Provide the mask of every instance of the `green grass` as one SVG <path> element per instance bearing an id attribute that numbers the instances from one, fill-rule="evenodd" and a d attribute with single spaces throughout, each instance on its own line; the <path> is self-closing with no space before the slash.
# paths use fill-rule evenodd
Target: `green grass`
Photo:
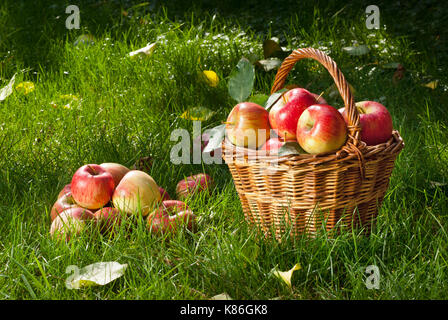
<path id="1" fill-rule="evenodd" d="M 0 37 L 0 88 L 17 72 L 16 81 L 34 81 L 36 89 L 27 95 L 15 92 L 0 104 L 0 299 L 206 299 L 224 292 L 237 299 L 448 299 L 448 241 L 448 148 L 446 77 L 439 68 L 442 54 L 433 56 L 418 33 L 405 34 L 387 14 L 391 9 L 383 4 L 386 29 L 370 30 L 365 29 L 363 8 L 338 4 L 316 7 L 307 3 L 299 10 L 259 5 L 258 11 L 249 10 L 251 2 L 239 12 L 232 1 L 209 13 L 209 2 L 203 1 L 189 10 L 188 4 L 176 9 L 173 5 L 129 9 L 135 3 L 131 1 L 108 1 L 96 8 L 93 1 L 80 5 L 82 30 L 64 29 L 65 6 L 41 1 L 44 16 L 39 16 L 24 4 L 8 0 L 0 5 Z M 179 117 L 186 109 L 201 106 L 217 111 L 212 118 L 202 123 L 202 129 L 210 128 L 222 122 L 235 103 L 227 93 L 227 79 L 240 58 L 252 54 L 262 55 L 262 41 L 274 35 L 289 49 L 310 46 L 323 49 L 335 60 L 348 80 L 356 88 L 355 101 L 381 99 L 391 112 L 395 128 L 401 133 L 406 145 L 396 162 L 389 189 L 379 213 L 377 224 L 369 238 L 352 231 L 331 239 L 322 231 L 313 240 L 306 237 L 278 242 L 261 238 L 246 224 L 230 173 L 225 165 L 174 165 L 170 163 L 171 133 L 176 127 L 192 131 L 193 123 Z M 150 175 L 174 197 L 177 182 L 185 176 L 205 171 L 217 182 L 212 196 L 193 199 L 188 203 L 200 219 L 198 233 L 182 232 L 170 240 L 149 234 L 141 219 L 131 234 L 122 232 L 112 239 L 99 235 L 95 230 L 66 244 L 57 243 L 49 237 L 50 220 L 49 212 L 56 196 L 78 167 L 86 163 L 118 162 L 130 167 L 144 155 L 155 159 Z M 124 276 L 105 286 L 70 291 L 65 287 L 66 269 L 69 265 L 85 266 L 98 261 L 116 261 L 130 265 Z M 333 83 L 324 69 L 313 62 L 301 61 L 288 76 L 288 83 L 297 83 L 319 94 Z M 268 93 L 276 73 L 257 70 L 254 93 Z M 299 262 L 303 269 L 294 272 L 291 290 L 271 274 L 271 269 L 288 270 Z M 365 284 L 365 268 L 376 264 L 380 270 L 380 290 L 368 290 Z M 149 59 L 130 60 L 126 54 L 153 42 L 159 43 Z M 405 77 L 396 84 L 392 81 L 394 70 L 380 68 L 377 63 L 401 62 L 406 68 Z M 355 42 L 369 45 L 371 53 L 360 57 L 350 56 L 341 49 Z M 215 70 L 221 81 L 216 89 L 197 79 L 200 70 Z M 93 45 L 74 45 L 75 38 L 88 31 L 96 37 Z M 68 109 L 63 108 L 58 96 L 71 93 L 80 99 Z M 438 88 L 432 90 L 421 85 L 435 79 L 439 80 Z M 333 106 L 341 107 L 342 99 L 324 96 Z M 121 10 L 128 10 L 128 16 L 121 15 Z M 18 24 L 22 29 L 14 32 Z"/>

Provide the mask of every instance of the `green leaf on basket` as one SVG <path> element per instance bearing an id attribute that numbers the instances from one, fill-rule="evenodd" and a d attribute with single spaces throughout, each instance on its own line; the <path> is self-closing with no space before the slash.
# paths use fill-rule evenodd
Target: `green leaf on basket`
<path id="1" fill-rule="evenodd" d="M 184 119 L 196 121 L 205 121 L 211 118 L 215 112 L 205 107 L 195 107 L 185 111 L 180 117 Z"/>
<path id="2" fill-rule="evenodd" d="M 266 72 L 277 69 L 281 66 L 282 62 L 280 59 L 276 58 L 270 58 L 268 59 L 260 60 L 255 63 L 256 65 L 257 66 L 262 69 Z"/>
<path id="3" fill-rule="evenodd" d="M 370 50 L 368 46 L 366 45 L 357 45 L 359 46 L 354 46 L 344 47 L 342 50 L 346 52 L 351 55 L 357 56 L 364 55 L 370 52 Z"/>
<path id="4" fill-rule="evenodd" d="M 114 262 L 100 262 L 89 265 L 79 270 L 75 269 L 74 275 L 69 277 L 66 281 L 67 287 L 71 289 L 79 289 L 85 287 L 100 285 L 104 285 L 122 276 L 127 268 L 127 264 L 122 264 L 112 261 Z"/>
<path id="5" fill-rule="evenodd" d="M 0 101 L 2 101 L 6 99 L 13 91 L 13 86 L 15 82 L 15 78 L 16 74 L 15 73 L 9 82 L 6 86 L 0 89 Z"/>
<path id="6" fill-rule="evenodd" d="M 269 97 L 268 95 L 264 94 L 257 94 L 252 96 L 251 96 L 248 101 L 251 102 L 255 103 L 261 106 L 264 106 L 267 101 Z"/>
<path id="7" fill-rule="evenodd" d="M 255 77 L 255 72 L 254 67 L 249 61 L 249 60 L 243 57 L 238 63 L 236 67 L 232 72 L 229 80 L 228 87 L 228 91 L 231 97 L 238 102 L 244 102 L 250 95 L 252 91 L 254 83 Z"/>
<path id="8" fill-rule="evenodd" d="M 289 90 L 285 88 L 283 88 L 272 94 L 271 94 L 266 102 L 265 106 L 264 106 L 266 110 L 269 110 L 281 97 L 284 93 L 285 92 Z"/>
<path id="9" fill-rule="evenodd" d="M 286 141 L 279 150 L 278 152 L 278 156 L 294 155 L 305 154 L 307 154 L 306 153 L 297 142 L 293 141 Z"/>
<path id="10" fill-rule="evenodd" d="M 221 125 L 215 127 L 209 130 L 206 130 L 206 133 L 210 136 L 208 144 L 206 146 L 203 151 L 204 153 L 208 153 L 215 150 L 220 148 L 225 136 L 225 129 L 226 125 L 225 124 L 221 124 Z"/>
<path id="11" fill-rule="evenodd" d="M 285 282 L 290 288 L 292 287 L 291 283 L 291 279 L 294 272 L 295 271 L 300 270 L 301 268 L 300 264 L 297 263 L 293 268 L 287 271 L 279 271 L 279 270 L 275 268 L 271 270 L 272 274 Z"/>

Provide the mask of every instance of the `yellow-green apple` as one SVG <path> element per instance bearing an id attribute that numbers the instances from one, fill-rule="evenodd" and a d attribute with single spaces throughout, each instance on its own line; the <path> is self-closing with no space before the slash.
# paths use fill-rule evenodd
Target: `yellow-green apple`
<path id="1" fill-rule="evenodd" d="M 161 201 L 170 200 L 171 200 L 171 199 L 168 193 L 164 188 L 160 187 L 159 186 L 159 190 L 161 195 Z"/>
<path id="2" fill-rule="evenodd" d="M 98 210 L 93 214 L 98 224 L 101 233 L 105 233 L 112 232 L 116 231 L 119 227 L 122 221 L 122 215 L 117 208 L 109 207 L 103 207 Z"/>
<path id="3" fill-rule="evenodd" d="M 179 199 L 183 200 L 192 195 L 201 192 L 210 192 L 213 185 L 213 180 L 208 174 L 200 173 L 186 178 L 178 182 L 176 189 L 176 194 Z"/>
<path id="4" fill-rule="evenodd" d="M 62 197 L 64 194 L 71 193 L 71 184 L 66 184 L 63 189 L 62 189 L 58 195 L 58 199 Z"/>
<path id="5" fill-rule="evenodd" d="M 273 137 L 266 141 L 266 142 L 261 148 L 261 150 L 265 150 L 267 154 L 274 154 L 278 153 L 279 149 L 283 146 L 285 142 L 281 139 L 278 137 Z"/>
<path id="6" fill-rule="evenodd" d="M 115 186 L 113 176 L 103 168 L 96 164 L 87 164 L 78 169 L 73 176 L 71 183 L 71 190 L 73 198 L 79 206 L 89 209 L 97 209 L 102 207 L 109 202 L 114 191 Z"/>
<path id="7" fill-rule="evenodd" d="M 185 227 L 191 231 L 194 231 L 196 222 L 196 217 L 190 209 L 184 202 L 176 200 L 168 200 L 161 203 L 160 207 L 155 210 L 149 214 L 147 220 L 147 224 L 148 230 L 152 233 L 161 233 L 174 232 L 178 231 L 180 227 Z"/>
<path id="8" fill-rule="evenodd" d="M 281 138 L 285 141 L 296 141 L 297 122 L 303 111 L 311 105 L 316 104 L 316 99 L 311 92 L 302 88 L 295 88 L 286 92 L 272 107 L 269 113 L 269 119 L 271 127 L 277 134 Z"/>
<path id="9" fill-rule="evenodd" d="M 140 213 L 145 217 L 157 204 L 161 199 L 161 194 L 158 185 L 151 176 L 144 172 L 139 170 L 130 170 L 123 178 L 113 193 L 112 200 L 114 207 L 121 211 L 131 215 Z"/>
<path id="10" fill-rule="evenodd" d="M 104 169 L 111 174 L 114 180 L 115 186 L 117 186 L 125 174 L 129 172 L 131 170 L 125 166 L 122 165 L 117 163 L 103 163 L 99 165 Z"/>
<path id="11" fill-rule="evenodd" d="M 309 107 L 302 113 L 297 124 L 297 140 L 301 147 L 307 152 L 311 154 L 326 153 L 334 152 L 344 145 L 347 138 L 347 126 L 341 114 L 333 107 L 329 105 L 321 105 L 317 104 Z"/>
<path id="12" fill-rule="evenodd" d="M 360 135 L 360 139 L 368 145 L 375 145 L 386 142 L 392 136 L 393 126 L 390 114 L 385 106 L 375 101 L 362 101 L 355 104 L 358 111 L 361 130 Z M 344 108 L 340 108 L 339 111 L 347 123 L 347 113 Z"/>
<path id="13" fill-rule="evenodd" d="M 52 221 L 63 211 L 69 208 L 80 207 L 73 198 L 73 197 L 70 191 L 64 194 L 56 200 L 56 201 L 52 207 L 50 214 L 51 220 Z"/>
<path id="14" fill-rule="evenodd" d="M 61 212 L 53 221 L 50 228 L 50 235 L 55 239 L 60 240 L 64 240 L 68 241 L 74 236 L 79 235 L 87 227 L 87 222 L 91 222 L 95 220 L 93 213 L 89 210 L 84 208 L 76 207 L 67 209 Z"/>
<path id="15" fill-rule="evenodd" d="M 233 108 L 228 117 L 226 123 L 226 135 L 230 142 L 237 146 L 254 149 L 256 149 L 263 145 L 270 136 L 269 113 L 264 108 L 257 104 L 250 102 L 243 102 L 238 104 Z"/>

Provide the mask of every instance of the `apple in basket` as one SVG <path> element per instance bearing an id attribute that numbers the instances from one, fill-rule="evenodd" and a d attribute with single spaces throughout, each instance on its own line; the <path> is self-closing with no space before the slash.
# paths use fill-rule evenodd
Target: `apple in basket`
<path id="1" fill-rule="evenodd" d="M 114 207 L 131 215 L 136 214 L 141 211 L 142 216 L 146 216 L 154 208 L 161 199 L 161 195 L 159 187 L 151 176 L 144 172 L 139 170 L 131 170 L 123 177 L 113 193 L 112 200 Z"/>
<path id="2" fill-rule="evenodd" d="M 361 129 L 360 135 L 360 139 L 368 145 L 375 145 L 386 142 L 392 135 L 393 128 L 392 119 L 390 114 L 385 106 L 375 101 L 362 101 L 355 104 L 358 111 Z M 347 113 L 344 108 L 340 108 L 339 111 L 347 123 Z"/>
<path id="3" fill-rule="evenodd" d="M 79 235 L 87 226 L 87 222 L 96 222 L 93 214 L 90 210 L 83 208 L 77 207 L 67 209 L 60 213 L 53 221 L 50 228 L 50 234 L 52 238 L 59 240 L 64 240 L 68 241 L 74 236 Z"/>
<path id="4" fill-rule="evenodd" d="M 177 200 L 168 200 L 161 203 L 160 207 L 155 210 L 149 214 L 147 220 L 147 224 L 148 230 L 152 233 L 161 233 L 174 232 L 178 231 L 180 227 L 185 227 L 191 231 L 195 230 L 196 221 L 196 217 L 190 209 L 184 202 Z"/>
<path id="5" fill-rule="evenodd" d="M 278 153 L 279 150 L 285 143 L 281 138 L 277 137 L 273 137 L 266 141 L 266 143 L 259 149 L 266 151 L 266 154 L 274 154 Z"/>
<path id="6" fill-rule="evenodd" d="M 297 122 L 303 111 L 310 106 L 317 103 L 315 96 L 307 90 L 302 88 L 295 88 L 286 92 L 272 107 L 269 113 L 269 119 L 271 127 L 277 134 L 281 138 L 285 141 L 296 141 Z"/>
<path id="7" fill-rule="evenodd" d="M 317 104 L 328 104 L 326 100 L 321 96 L 323 95 L 314 94 L 316 93 L 310 93 L 315 97 Z"/>
<path id="8" fill-rule="evenodd" d="M 344 144 L 347 138 L 347 126 L 342 116 L 338 110 L 329 105 L 321 105 L 317 104 L 309 107 L 301 115 L 297 124 L 297 140 L 301 147 L 307 152 L 311 154 L 326 153 L 331 153 L 341 148 Z"/>
<path id="9" fill-rule="evenodd" d="M 226 130 L 226 135 L 230 142 L 237 146 L 253 149 L 257 149 L 264 144 L 270 135 L 269 114 L 264 108 L 257 104 L 250 102 L 243 102 L 236 105 L 232 110 L 227 118 L 225 132 Z"/>
<path id="10" fill-rule="evenodd" d="M 115 186 L 113 176 L 102 167 L 96 164 L 87 164 L 78 169 L 73 176 L 71 183 L 71 190 L 73 198 L 79 206 L 89 209 L 99 209 L 109 202 L 114 191 Z"/>

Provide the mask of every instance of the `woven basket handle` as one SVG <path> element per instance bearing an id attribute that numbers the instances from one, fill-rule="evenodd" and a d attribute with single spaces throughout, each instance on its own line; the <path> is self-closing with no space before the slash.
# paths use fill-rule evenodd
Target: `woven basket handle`
<path id="1" fill-rule="evenodd" d="M 333 78 L 341 96 L 344 102 L 344 106 L 348 116 L 347 120 L 348 122 L 349 139 L 347 139 L 346 145 L 350 144 L 356 146 L 359 144 L 359 135 L 360 129 L 358 112 L 355 106 L 354 100 L 348 84 L 344 76 L 332 59 L 322 51 L 312 48 L 304 48 L 295 50 L 283 61 L 276 75 L 273 86 L 271 90 L 271 94 L 274 93 L 282 88 L 289 73 L 295 64 L 295 63 L 304 58 L 310 58 L 315 60 L 322 64 L 328 71 Z"/>

